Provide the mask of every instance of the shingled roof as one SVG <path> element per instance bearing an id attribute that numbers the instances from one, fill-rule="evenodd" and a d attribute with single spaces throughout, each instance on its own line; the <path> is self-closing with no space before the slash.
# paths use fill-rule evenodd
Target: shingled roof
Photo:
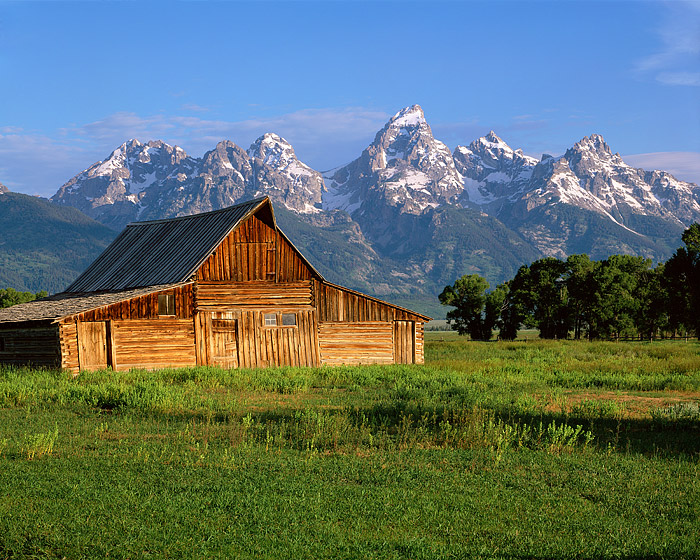
<path id="1" fill-rule="evenodd" d="M 96 260 L 67 288 L 65 292 L 78 293 L 123 290 L 133 288 L 177 283 L 187 281 L 230 232 L 262 205 L 270 203 L 267 196 L 216 211 L 170 219 L 130 223 Z"/>
<path id="2" fill-rule="evenodd" d="M 52 321 L 127 300 L 154 292 L 170 289 L 187 283 L 178 283 L 117 291 L 90 293 L 74 293 L 64 292 L 26 303 L 0 309 L 0 326 L 4 323 L 13 323 L 29 321 Z"/>

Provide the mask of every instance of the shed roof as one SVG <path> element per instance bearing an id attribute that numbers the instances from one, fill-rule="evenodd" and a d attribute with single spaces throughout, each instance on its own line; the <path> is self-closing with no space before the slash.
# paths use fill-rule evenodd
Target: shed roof
<path id="1" fill-rule="evenodd" d="M 0 327 L 4 323 L 12 323 L 32 321 L 52 321 L 109 305 L 151 293 L 169 289 L 186 284 L 187 282 L 116 291 L 85 293 L 74 293 L 64 292 L 26 303 L 16 305 L 0 310 Z"/>
<path id="2" fill-rule="evenodd" d="M 130 223 L 96 260 L 67 288 L 65 292 L 78 293 L 105 291 L 115 291 L 138 287 L 153 286 L 183 282 L 189 279 L 206 259 L 232 230 L 264 204 L 271 204 L 266 196 L 216 211 L 170 219 Z"/>

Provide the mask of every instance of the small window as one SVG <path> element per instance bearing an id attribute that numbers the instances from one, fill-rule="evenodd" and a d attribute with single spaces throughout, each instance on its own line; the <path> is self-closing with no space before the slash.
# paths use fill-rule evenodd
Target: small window
<path id="1" fill-rule="evenodd" d="M 265 326 L 277 326 L 277 315 L 274 313 L 266 313 L 264 316 L 264 322 Z"/>
<path id="2" fill-rule="evenodd" d="M 175 303 L 173 294 L 158 294 L 158 315 L 175 315 Z"/>
<path id="3" fill-rule="evenodd" d="M 5 351 L 6 347 L 5 345 L 5 341 L 4 337 L 0 337 L 0 352 Z"/>
<path id="4" fill-rule="evenodd" d="M 282 325 L 285 326 L 294 326 L 297 324 L 296 319 L 296 314 L 292 313 L 283 313 L 282 316 Z"/>

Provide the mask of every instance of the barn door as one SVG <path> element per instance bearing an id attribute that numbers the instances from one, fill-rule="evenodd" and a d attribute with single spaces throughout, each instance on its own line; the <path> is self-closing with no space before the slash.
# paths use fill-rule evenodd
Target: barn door
<path id="1" fill-rule="evenodd" d="M 239 367 L 238 358 L 237 329 L 237 320 L 233 319 L 212 319 L 211 338 L 211 353 L 212 364 L 224 368 L 235 368 Z"/>
<path id="2" fill-rule="evenodd" d="M 411 321 L 394 321 L 394 362 L 399 363 L 408 364 L 415 363 L 415 323 Z"/>
<path id="3" fill-rule="evenodd" d="M 78 349 L 79 365 L 81 370 L 92 370 L 103 369 L 108 366 L 107 337 L 107 328 L 105 322 L 77 322 Z"/>

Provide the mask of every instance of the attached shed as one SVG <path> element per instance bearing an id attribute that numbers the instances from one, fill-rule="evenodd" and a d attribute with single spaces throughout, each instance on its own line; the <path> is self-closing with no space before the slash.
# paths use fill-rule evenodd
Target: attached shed
<path id="1" fill-rule="evenodd" d="M 271 202 L 267 197 L 212 212 L 165 220 L 131 223 L 66 291 L 40 300 L 0 310 L 0 364 L 60 367 L 74 372 L 109 367 L 118 370 L 205 365 L 216 365 L 228 368 L 288 365 L 423 363 L 423 326 L 428 317 L 326 281 L 277 227 Z"/>

